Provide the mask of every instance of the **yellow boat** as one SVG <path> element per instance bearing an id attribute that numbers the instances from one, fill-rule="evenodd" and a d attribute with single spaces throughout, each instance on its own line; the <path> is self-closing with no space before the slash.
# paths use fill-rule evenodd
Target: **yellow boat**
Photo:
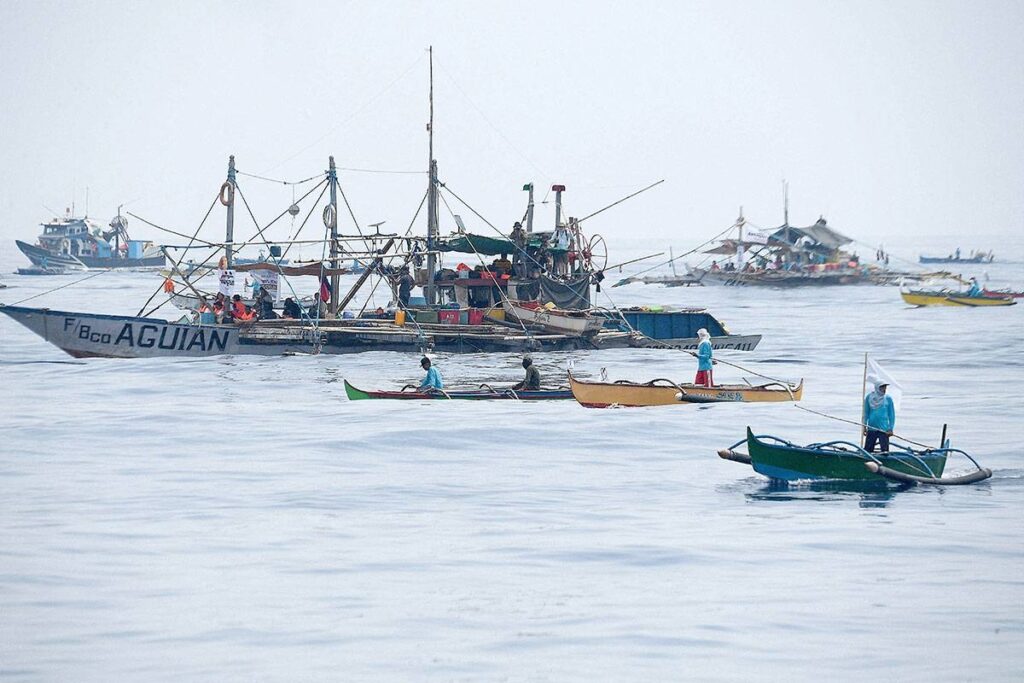
<path id="1" fill-rule="evenodd" d="M 718 385 L 707 387 L 686 383 L 678 383 L 665 379 L 656 379 L 643 384 L 624 381 L 610 382 L 588 382 L 580 380 L 569 374 L 569 382 L 574 398 L 585 407 L 605 408 L 611 406 L 632 407 L 721 402 L 765 402 L 798 401 L 802 398 L 803 380 L 796 384 L 774 382 L 761 385 Z"/>
<path id="2" fill-rule="evenodd" d="M 987 306 L 1009 306 L 1017 304 L 1012 296 L 993 295 L 995 294 L 972 296 L 964 293 L 947 290 L 930 291 L 918 290 L 905 291 L 901 290 L 901 295 L 904 301 L 911 305 L 920 307 L 925 306 L 966 306 L 970 307 Z"/>

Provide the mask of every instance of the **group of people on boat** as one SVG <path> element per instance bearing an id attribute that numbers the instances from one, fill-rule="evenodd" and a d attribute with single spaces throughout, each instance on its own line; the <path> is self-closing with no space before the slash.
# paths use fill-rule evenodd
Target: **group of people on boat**
<path id="1" fill-rule="evenodd" d="M 246 304 L 238 294 L 233 295 L 230 299 L 223 293 L 218 293 L 211 304 L 205 297 L 201 297 L 196 313 L 199 323 L 214 324 L 235 323 L 239 324 L 259 320 L 273 319 L 277 317 L 273 307 L 273 299 L 267 289 L 259 289 L 253 305 Z"/>

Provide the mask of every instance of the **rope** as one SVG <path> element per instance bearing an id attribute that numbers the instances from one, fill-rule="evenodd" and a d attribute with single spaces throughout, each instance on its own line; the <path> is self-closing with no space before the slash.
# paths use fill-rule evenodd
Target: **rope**
<path id="1" fill-rule="evenodd" d="M 17 301 L 8 305 L 15 306 L 25 302 L 60 290 L 85 281 L 106 273 L 111 271 L 114 269 L 108 269 L 106 270 L 101 270 L 88 276 L 43 292 Z"/>
<path id="2" fill-rule="evenodd" d="M 452 83 L 460 93 L 472 107 L 499 137 L 518 155 L 538 172 L 544 178 L 550 181 L 551 176 L 543 171 L 540 167 L 518 149 L 491 121 L 469 96 L 450 73 L 443 67 L 435 57 L 434 61 L 440 70 Z M 548 185 L 552 184 L 548 181 Z"/>
<path id="3" fill-rule="evenodd" d="M 297 181 L 288 181 L 275 179 L 242 171 L 236 169 L 236 174 L 252 178 L 280 184 L 288 186 L 298 186 L 309 182 L 323 175 L 323 173 L 319 173 L 315 175 L 305 179 Z"/>
<path id="4" fill-rule="evenodd" d="M 715 236 L 687 252 L 674 257 L 662 263 L 657 264 L 647 269 L 634 274 L 632 277 L 639 277 L 656 269 L 662 267 L 696 252 L 706 246 L 714 242 L 734 229 L 736 225 L 735 223 Z"/>
<path id="5" fill-rule="evenodd" d="M 361 106 L 355 110 L 347 117 L 338 122 L 335 126 L 319 137 L 290 156 L 267 169 L 264 173 L 268 173 L 297 157 L 318 144 L 323 140 L 341 128 L 348 122 L 353 119 L 386 93 L 400 81 L 418 65 L 423 60 L 425 53 L 419 56 L 409 67 Z"/>
<path id="6" fill-rule="evenodd" d="M 268 248 L 268 252 L 271 245 L 263 234 L 263 230 L 259 230 L 259 225 L 240 187 L 236 185 L 236 189 L 246 209 L 258 230 L 259 236 L 263 238 L 264 243 Z M 296 300 L 301 301 L 301 298 L 294 289 L 289 279 L 285 277 L 281 267 L 283 257 L 278 257 L 274 262 L 280 278 L 284 280 Z M 306 312 L 301 305 L 299 307 L 301 316 L 306 316 Z M 321 262 L 321 272 L 323 268 L 323 264 Z M 316 327 L 316 323 L 314 323 L 314 328 Z M 274 258 L 272 255 L 270 258 Z"/>
<path id="7" fill-rule="evenodd" d="M 340 167 L 336 167 L 337 170 L 352 172 L 378 174 L 387 174 L 406 175 L 411 174 L 422 175 L 426 175 L 429 173 L 425 171 L 397 170 L 367 169 L 363 168 Z"/>
<path id="8" fill-rule="evenodd" d="M 174 265 L 173 269 L 180 273 L 180 266 L 187 253 L 187 249 L 191 248 L 195 241 L 203 241 L 198 239 L 198 234 L 211 214 L 219 199 L 220 194 L 218 192 L 200 223 L 189 240 L 186 250 L 177 261 L 172 260 Z M 138 315 L 142 315 L 145 309 L 162 290 L 162 284 L 149 298 L 139 310 Z M 215 249 L 200 266 L 205 265 L 219 250 Z M 147 317 L 160 308 L 162 304 L 142 317 Z M 163 249 L 164 256 L 167 257 L 167 251 Z M 149 222 L 144 219 L 139 219 L 147 223 Z M 166 300 L 170 302 L 170 297 Z"/>

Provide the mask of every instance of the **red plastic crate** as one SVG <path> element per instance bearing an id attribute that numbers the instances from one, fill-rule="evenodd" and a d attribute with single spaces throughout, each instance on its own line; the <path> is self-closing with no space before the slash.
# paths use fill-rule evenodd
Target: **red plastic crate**
<path id="1" fill-rule="evenodd" d="M 455 309 L 451 309 L 447 310 L 438 310 L 438 322 L 441 324 L 459 324 L 459 315 L 460 311 Z"/>

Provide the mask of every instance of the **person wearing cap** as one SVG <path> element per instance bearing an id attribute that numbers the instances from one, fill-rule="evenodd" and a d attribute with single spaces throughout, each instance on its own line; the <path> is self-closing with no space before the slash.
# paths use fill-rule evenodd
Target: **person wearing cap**
<path id="1" fill-rule="evenodd" d="M 526 372 L 524 380 L 516 384 L 512 388 L 513 390 L 534 391 L 540 390 L 541 384 L 540 373 L 534 365 L 531 357 L 527 356 L 522 359 L 522 365 Z"/>
<path id="2" fill-rule="evenodd" d="M 421 367 L 427 372 L 418 389 L 421 391 L 437 391 L 443 389 L 443 382 L 440 374 L 437 369 L 433 367 L 429 358 L 425 356 L 420 361 Z"/>
<path id="3" fill-rule="evenodd" d="M 864 403 L 864 423 L 866 427 L 865 445 L 864 450 L 870 453 L 874 451 L 876 444 L 880 445 L 881 452 L 889 452 L 889 439 L 893 432 L 895 421 L 895 410 L 892 398 L 886 394 L 887 383 L 883 380 L 879 380 L 874 383 L 874 390 L 866 396 Z"/>
<path id="4" fill-rule="evenodd" d="M 713 361 L 713 353 L 710 335 L 705 328 L 700 328 L 697 333 L 698 338 L 697 353 L 695 354 L 698 360 L 698 369 L 693 383 L 698 386 L 713 387 L 712 367 L 715 361 Z"/>
<path id="5" fill-rule="evenodd" d="M 972 297 L 978 297 L 982 295 L 982 289 L 976 277 L 970 277 L 970 287 L 968 291 L 967 296 Z"/>

